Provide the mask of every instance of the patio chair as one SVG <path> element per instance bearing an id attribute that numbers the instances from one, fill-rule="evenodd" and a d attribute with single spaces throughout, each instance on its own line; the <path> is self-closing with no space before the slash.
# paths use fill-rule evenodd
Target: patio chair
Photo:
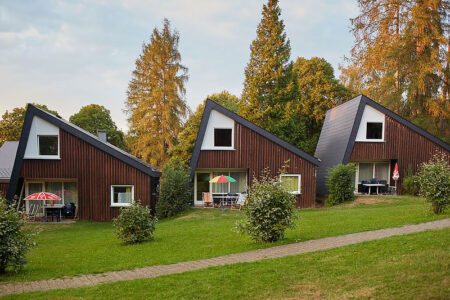
<path id="1" fill-rule="evenodd" d="M 202 192 L 202 199 L 204 206 L 208 206 L 211 205 L 212 201 L 211 200 L 211 193 L 207 192 Z"/>
<path id="2" fill-rule="evenodd" d="M 364 184 L 368 184 L 369 182 L 365 180 L 364 179 L 361 183 L 362 188 L 361 189 L 363 194 L 368 194 L 369 192 L 369 187 L 364 185 Z"/>
<path id="3" fill-rule="evenodd" d="M 377 184 L 379 183 L 377 179 L 376 178 L 372 178 L 369 183 L 372 184 Z M 373 194 L 377 192 L 377 187 L 370 187 L 371 191 L 370 193 Z"/>
<path id="4" fill-rule="evenodd" d="M 228 193 L 226 199 L 226 204 L 231 206 L 237 202 L 237 197 L 239 196 L 235 193 Z"/>
<path id="5" fill-rule="evenodd" d="M 66 204 L 65 204 L 62 210 L 62 214 L 64 218 L 71 217 L 73 219 L 75 215 L 75 203 L 71 202 Z"/>
<path id="6" fill-rule="evenodd" d="M 388 190 L 388 188 L 387 181 L 385 180 L 380 180 L 379 182 L 380 184 L 384 184 L 384 186 L 380 186 L 379 191 L 382 194 L 387 194 Z"/>

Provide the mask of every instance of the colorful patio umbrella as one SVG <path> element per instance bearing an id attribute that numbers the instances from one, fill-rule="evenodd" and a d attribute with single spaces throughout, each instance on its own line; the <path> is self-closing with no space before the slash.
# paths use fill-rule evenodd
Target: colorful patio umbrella
<path id="1" fill-rule="evenodd" d="M 236 182 L 236 180 L 229 176 L 220 175 L 220 176 L 215 177 L 208 182 L 215 183 L 221 183 Z"/>
<path id="2" fill-rule="evenodd" d="M 30 195 L 23 199 L 26 200 L 51 200 L 51 206 L 53 206 L 53 201 L 56 200 L 61 200 L 61 197 L 58 196 L 52 193 L 44 192 L 38 192 L 40 193 L 35 193 Z"/>

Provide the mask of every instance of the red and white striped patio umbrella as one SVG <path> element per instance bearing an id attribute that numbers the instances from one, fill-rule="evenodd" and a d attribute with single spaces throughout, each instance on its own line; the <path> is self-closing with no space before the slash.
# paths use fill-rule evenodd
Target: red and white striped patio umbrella
<path id="1" fill-rule="evenodd" d="M 40 193 L 35 193 L 30 195 L 23 199 L 26 200 L 51 200 L 51 206 L 54 206 L 53 201 L 56 200 L 61 200 L 62 198 L 52 193 L 44 192 L 38 192 Z"/>
<path id="2" fill-rule="evenodd" d="M 398 164 L 396 162 L 395 167 L 393 173 L 393 180 L 397 181 L 399 178 Z"/>

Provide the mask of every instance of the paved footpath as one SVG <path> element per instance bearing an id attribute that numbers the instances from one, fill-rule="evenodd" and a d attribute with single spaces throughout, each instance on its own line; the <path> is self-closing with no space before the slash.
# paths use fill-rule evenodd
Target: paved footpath
<path id="1" fill-rule="evenodd" d="M 161 265 L 139 268 L 132 270 L 113 271 L 99 274 L 90 274 L 69 278 L 53 279 L 15 283 L 0 284 L 0 296 L 11 294 L 46 290 L 72 288 L 90 286 L 105 283 L 145 278 L 151 278 L 159 276 L 179 273 L 217 266 L 275 258 L 295 255 L 338 247 L 395 236 L 436 229 L 442 229 L 450 226 L 450 218 L 413 225 L 407 225 L 400 227 L 383 229 L 356 233 L 307 241 L 251 251 L 194 261 L 189 261 L 166 265 Z"/>

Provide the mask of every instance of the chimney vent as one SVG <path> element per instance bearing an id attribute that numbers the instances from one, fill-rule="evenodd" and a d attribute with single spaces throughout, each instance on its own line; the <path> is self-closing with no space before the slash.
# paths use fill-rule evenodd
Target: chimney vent
<path id="1" fill-rule="evenodd" d="M 107 142 L 107 134 L 106 130 L 102 130 L 104 129 L 100 130 L 97 130 L 97 134 L 100 141 L 105 142 Z"/>

